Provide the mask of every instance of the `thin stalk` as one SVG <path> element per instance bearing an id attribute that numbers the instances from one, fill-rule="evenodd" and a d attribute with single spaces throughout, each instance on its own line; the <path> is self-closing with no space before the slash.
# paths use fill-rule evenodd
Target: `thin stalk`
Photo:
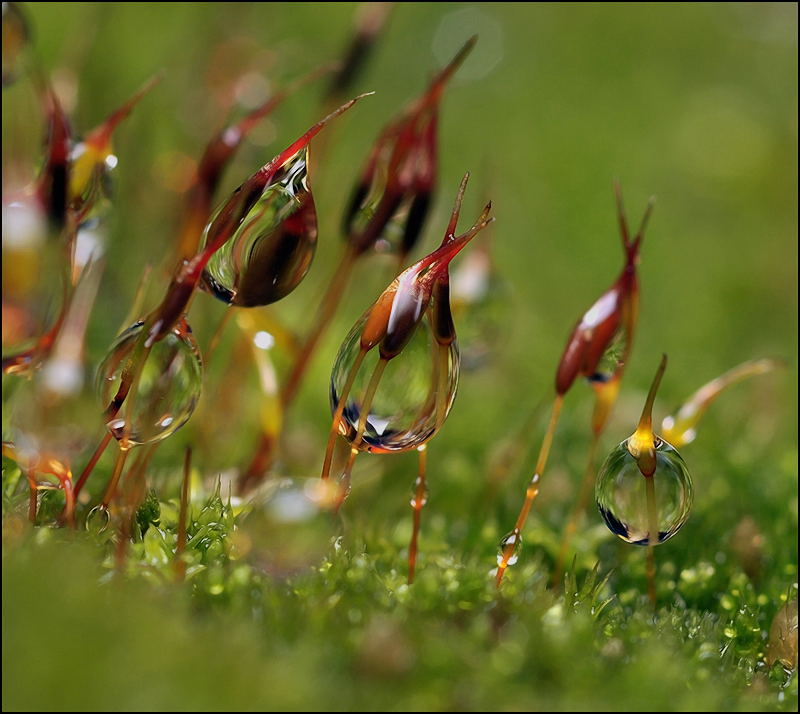
<path id="1" fill-rule="evenodd" d="M 103 509 L 108 509 L 110 503 L 113 498 L 125 464 L 130 449 L 120 447 L 119 452 L 115 464 L 111 479 L 104 494 L 101 505 Z"/>
<path id="2" fill-rule="evenodd" d="M 657 604 L 656 581 L 656 569 L 654 553 L 655 545 L 659 543 L 658 516 L 654 480 L 653 476 L 645 477 L 648 518 L 647 574 L 648 588 L 648 596 L 654 609 L 656 609 Z"/>
<path id="3" fill-rule="evenodd" d="M 449 360 L 449 345 L 439 344 L 437 348 L 437 380 L 435 404 L 436 404 L 436 428 L 437 432 L 442 426 L 447 416 L 447 407 L 448 399 L 447 388 Z"/>
<path id="4" fill-rule="evenodd" d="M 74 493 L 76 500 L 79 496 L 82 489 L 111 440 L 112 436 L 110 432 L 106 431 L 105 435 L 96 449 L 80 476 L 74 488 Z"/>
<path id="5" fill-rule="evenodd" d="M 338 514 L 344 502 L 349 494 L 351 486 L 351 477 L 353 465 L 359 451 L 355 448 L 351 448 L 345 468 L 339 479 L 339 492 L 334 507 L 334 513 Z"/>
<path id="6" fill-rule="evenodd" d="M 340 492 L 336 507 L 337 513 L 349 493 L 353 465 L 365 431 L 370 408 L 384 371 L 388 363 L 388 359 L 380 358 L 375 367 L 367 387 L 361 407 L 361 411 L 355 436 L 351 444 L 351 451 L 344 471 L 340 481 Z"/>
<path id="7" fill-rule="evenodd" d="M 521 533 L 533 503 L 539 492 L 539 483 L 545 467 L 563 403 L 563 395 L 558 394 L 554 401 L 550 421 L 538 457 L 535 471 L 526 490 L 526 497 L 516 522 L 513 533 L 516 537 L 504 547 L 501 558 L 497 568 L 496 577 L 496 587 L 500 587 L 502 579 L 521 536 Z"/>
<path id="8" fill-rule="evenodd" d="M 354 381 L 360 367 L 366 355 L 366 351 L 361 350 L 357 356 L 348 376 L 345 384 L 339 398 L 336 410 L 333 417 L 332 425 L 326 449 L 321 478 L 326 481 L 329 478 L 335 444 L 339 431 L 339 423 L 341 419 Z"/>
<path id="9" fill-rule="evenodd" d="M 413 525 L 408 557 L 408 585 L 413 584 L 415 575 L 415 568 L 418 546 L 418 536 L 420 528 L 421 518 L 421 511 L 425 504 L 426 496 L 427 445 L 423 444 L 417 448 L 419 463 L 418 475 L 415 484 L 416 488 L 414 498 L 411 504 L 413 511 Z"/>
<path id="10" fill-rule="evenodd" d="M 388 360 L 381 357 L 375 367 L 367 387 L 362 405 L 355 437 L 352 443 L 353 448 L 357 449 L 361 443 L 365 431 L 370 409 L 376 392 L 385 369 L 388 364 Z"/>
<path id="11" fill-rule="evenodd" d="M 66 521 L 71 528 L 75 528 L 75 497 L 72 482 L 72 474 L 68 471 L 63 475 L 57 477 L 61 484 L 65 497 L 65 505 L 64 509 Z"/>

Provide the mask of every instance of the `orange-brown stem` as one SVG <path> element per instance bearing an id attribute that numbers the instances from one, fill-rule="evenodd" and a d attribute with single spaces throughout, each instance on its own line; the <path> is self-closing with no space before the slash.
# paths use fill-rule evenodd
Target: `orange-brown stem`
<path id="1" fill-rule="evenodd" d="M 628 440 L 628 451 L 636 459 L 638 467 L 643 476 L 649 479 L 654 475 L 656 468 L 656 452 L 655 437 L 652 427 L 652 411 L 656 395 L 667 364 L 667 356 L 663 355 L 660 364 L 650 388 L 637 429 Z"/>
<path id="2" fill-rule="evenodd" d="M 364 435 L 371 406 L 382 376 L 388 363 L 388 359 L 380 358 L 374 369 L 366 390 L 361 408 L 356 434 L 351 444 L 351 451 L 343 474 L 340 480 L 340 490 L 339 499 L 336 505 L 337 513 L 349 493 L 353 465 Z"/>
<path id="3" fill-rule="evenodd" d="M 331 429 L 326 449 L 324 461 L 321 474 L 321 479 L 326 480 L 329 478 L 333 455 L 336 439 L 339 433 L 339 423 L 342 417 L 353 384 L 362 363 L 367 353 L 362 350 L 358 354 L 346 380 L 345 384 L 339 397 L 338 403 L 333 417 Z"/>
<path id="4" fill-rule="evenodd" d="M 130 449 L 120 447 L 112 475 L 102 500 L 101 507 L 107 510 L 114 496 Z"/>
<path id="5" fill-rule="evenodd" d="M 77 500 L 82 489 L 111 440 L 112 436 L 110 432 L 107 431 L 77 481 L 74 490 L 74 495 Z"/>
<path id="6" fill-rule="evenodd" d="M 75 528 L 75 498 L 71 475 L 68 471 L 66 474 L 57 476 L 65 496 L 65 502 L 64 513 L 67 524 L 72 528 Z"/>
<path id="7" fill-rule="evenodd" d="M 496 584 L 499 589 L 510 560 L 520 540 L 521 534 L 531 508 L 539 492 L 539 484 L 546 465 L 553 438 L 555 432 L 564 398 L 562 394 L 557 394 L 553 404 L 550 421 L 540 449 L 535 471 L 526 490 L 525 500 L 518 517 L 513 532 L 517 539 L 512 540 L 504 547 L 501 558 L 496 571 Z"/>
<path id="8" fill-rule="evenodd" d="M 339 479 L 339 489 L 336 501 L 334 507 L 334 513 L 338 514 L 343 504 L 350 492 L 352 471 L 355 459 L 358 454 L 358 449 L 351 448 L 345 468 Z"/>
<path id="9" fill-rule="evenodd" d="M 415 494 L 412 502 L 413 516 L 413 523 L 411 539 L 409 547 L 408 564 L 408 585 L 414 582 L 418 545 L 418 538 L 421 520 L 421 512 L 426 500 L 427 445 L 423 444 L 417 448 L 419 463 L 419 469 L 417 478 L 415 482 Z"/>
<path id="10" fill-rule="evenodd" d="M 648 586 L 648 596 L 654 609 L 657 607 L 656 574 L 655 556 L 654 549 L 659 542 L 658 519 L 658 515 L 656 499 L 654 477 L 645 477 L 646 496 L 648 516 L 647 572 Z"/>

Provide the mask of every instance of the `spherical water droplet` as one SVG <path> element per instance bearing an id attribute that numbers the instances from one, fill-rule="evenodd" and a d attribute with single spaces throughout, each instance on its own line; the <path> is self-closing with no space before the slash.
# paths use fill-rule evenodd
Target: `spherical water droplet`
<path id="1" fill-rule="evenodd" d="M 650 545 L 650 533 L 647 488 L 647 478 L 642 475 L 636 460 L 629 452 L 627 440 L 617 446 L 611 453 L 604 464 L 597 479 L 595 494 L 597 505 L 609 529 L 625 541 L 637 545 Z M 678 451 L 667 442 L 656 437 L 656 471 L 652 477 L 658 534 L 656 545 L 664 542 L 674 535 L 687 521 L 693 500 L 693 489 L 690 475 L 684 462 Z"/>
<path id="2" fill-rule="evenodd" d="M 522 538 L 518 531 L 514 530 L 506 535 L 500 542 L 500 549 L 497 558 L 498 565 L 502 565 L 505 559 L 505 553 L 507 548 L 513 548 L 510 556 L 505 564 L 509 566 L 517 563 L 522 546 Z"/>
<path id="3" fill-rule="evenodd" d="M 369 408 L 363 438 L 356 448 L 376 452 L 388 452 L 409 450 L 423 444 L 435 434 L 452 406 L 457 388 L 459 368 L 459 354 L 456 340 L 444 348 L 433 337 L 429 320 L 426 316 L 420 321 L 411 338 L 400 354 L 388 361 Z M 344 436 L 352 443 L 355 438 L 366 393 L 379 357 L 377 348 L 369 352 L 361 365 L 347 399 L 340 428 Z M 363 316 L 342 344 L 334 364 L 330 387 L 331 408 L 334 413 L 342 391 L 360 351 L 360 340 L 365 321 Z"/>
<path id="4" fill-rule="evenodd" d="M 204 272 L 201 287 L 226 303 L 246 307 L 266 305 L 280 300 L 295 289 L 308 272 L 315 253 L 317 238 L 317 218 L 313 197 L 307 185 L 308 149 L 303 149 L 283 165 L 273 181 L 269 184 L 235 233 L 211 258 Z"/>
<path id="5" fill-rule="evenodd" d="M 125 400 L 120 411 L 107 425 L 117 440 L 126 437 L 130 445 L 150 443 L 167 438 L 187 422 L 194 410 L 200 397 L 202 382 L 202 362 L 196 342 L 190 330 L 177 328 L 153 345 L 140 374 L 138 385 L 132 397 Z M 119 337 L 98 370 L 97 385 L 102 407 L 106 408 L 117 394 L 124 369 L 142 331 L 143 323 L 138 321 Z"/>
<path id="6" fill-rule="evenodd" d="M 86 519 L 86 528 L 88 532 L 94 535 L 98 535 L 106 531 L 110 522 L 110 514 L 107 508 L 102 505 L 98 505 L 90 510 Z"/>

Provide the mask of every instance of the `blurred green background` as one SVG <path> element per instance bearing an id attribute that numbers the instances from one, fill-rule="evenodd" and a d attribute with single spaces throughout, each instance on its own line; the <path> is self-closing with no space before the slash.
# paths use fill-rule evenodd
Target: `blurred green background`
<path id="1" fill-rule="evenodd" d="M 555 367 L 572 324 L 614 279 L 622 263 L 611 182 L 621 180 L 630 221 L 637 225 L 649 195 L 658 199 L 642 250 L 640 324 L 618 407 L 600 448 L 603 454 L 632 431 L 659 357 L 665 351 L 671 360 L 657 402 L 657 422 L 704 382 L 744 360 L 768 355 L 785 360 L 788 368 L 737 387 L 712 408 L 685 454 L 695 480 L 695 511 L 686 528 L 658 553 L 673 570 L 673 596 L 691 609 L 724 619 L 719 590 L 730 581 L 709 578 L 700 593 L 687 593 L 684 572 L 704 563 L 735 570 L 729 545 L 735 527 L 750 516 L 764 537 L 765 573 L 753 592 L 769 593 L 758 617 L 765 628 L 781 603 L 775 598 L 797 578 L 797 6 L 793 4 L 522 4 L 398 3 L 354 92 L 376 90 L 333 128 L 313 181 L 320 222 L 319 250 L 307 280 L 272 312 L 292 325 L 307 325 L 343 246 L 339 232 L 342 209 L 376 134 L 474 32 L 480 40 L 443 98 L 440 127 L 440 178 L 436 201 L 418 255 L 439 243 L 461 174 L 473 172 L 464 213 L 465 224 L 489 196 L 494 201 L 493 256 L 505 286 L 496 350 L 483 370 L 463 373 L 454 410 L 430 450 L 431 495 L 423 519 L 420 568 L 431 578 L 402 608 L 372 602 L 379 619 L 369 619 L 369 586 L 341 575 L 353 598 L 343 617 L 315 618 L 302 606 L 302 587 L 272 604 L 295 622 L 267 646 L 243 619 L 195 623 L 180 593 L 143 594 L 133 586 L 118 595 L 125 607 L 96 610 L 91 589 L 60 585 L 71 571 L 91 579 L 91 559 L 44 544 L 39 561 L 30 544 L 3 557 L 15 581 L 4 596 L 4 707 L 193 708 L 435 708 L 709 708 L 763 706 L 700 682 L 687 695 L 682 662 L 668 641 L 635 646 L 608 671 L 585 641 L 596 635 L 586 623 L 549 633 L 525 586 L 552 551 L 581 475 L 589 436 L 590 391 L 579 383 L 569 394 L 515 583 L 517 635 L 494 641 L 477 618 L 450 622 L 427 598 L 443 597 L 447 566 L 479 591 L 521 501 L 528 466 L 509 474 L 494 502 L 483 503 L 490 453 L 552 397 Z M 89 360 L 98 363 L 127 312 L 145 263 L 160 266 L 173 245 L 187 167 L 198 158 L 210 134 L 255 97 L 341 55 L 352 29 L 356 3 L 28 3 L 35 50 L 59 89 L 79 134 L 98 123 L 149 76 L 162 69 L 165 78 L 119 129 L 110 258 L 90 327 Z M 363 457 L 346 510 L 346 544 L 376 559 L 376 573 L 403 572 L 415 459 Z M 339 342 L 392 276 L 390 262 L 377 258 L 362 263 L 287 422 L 287 476 L 316 475 L 329 423 L 327 379 Z M 322 114 L 320 82 L 295 94 L 246 143 L 225 175 L 221 198 Z M 640 553 L 622 553 L 591 509 L 581 567 L 642 569 Z M 399 674 L 370 671 L 363 641 L 401 641 L 412 663 Z M 199 437 L 189 427 L 159 450 L 154 469 L 167 496 L 177 491 L 176 471 L 183 445 Z M 251 451 L 256 430 L 243 423 L 241 442 L 216 445 L 213 470 L 241 466 Z M 223 308 L 200 294 L 190 316 L 201 346 L 207 344 Z M 15 151 L 7 127 L 27 100 L 19 84 L 3 96 L 4 151 Z M 545 414 L 523 438 L 536 455 Z M 614 587 L 643 589 L 643 580 L 622 574 Z M 210 364 L 209 379 L 235 367 L 221 358 Z M 82 674 L 62 682 L 63 666 Z M 153 623 L 125 627 L 127 618 Z M 453 651 L 432 642 L 451 639 Z"/>

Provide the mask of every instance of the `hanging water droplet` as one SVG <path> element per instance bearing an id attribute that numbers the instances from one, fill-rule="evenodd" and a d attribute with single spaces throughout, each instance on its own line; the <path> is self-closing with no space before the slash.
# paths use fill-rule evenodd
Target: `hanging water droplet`
<path id="1" fill-rule="evenodd" d="M 629 439 L 618 445 L 611 453 L 604 464 L 597 479 L 595 494 L 597 505 L 609 529 L 623 540 L 636 545 L 650 545 L 650 534 L 647 492 L 648 478 L 643 476 L 636 459 L 631 454 L 628 448 Z M 693 499 L 693 488 L 691 478 L 685 463 L 677 450 L 664 440 L 656 437 L 656 469 L 651 479 L 654 490 L 658 538 L 654 545 L 660 544 L 672 537 L 687 522 Z"/>
<path id="2" fill-rule="evenodd" d="M 413 487 L 410 500 L 410 506 L 415 509 L 422 508 L 427 504 L 429 495 L 429 489 L 426 482 L 422 491 L 421 498 L 419 498 L 419 488 L 421 479 L 418 475 Z"/>
<path id="3" fill-rule="evenodd" d="M 522 540 L 521 535 L 516 529 L 506 535 L 500 542 L 500 549 L 497 558 L 498 565 L 502 567 L 504 560 L 507 566 L 517 563 L 522 546 Z M 511 553 L 506 562 L 506 556 L 505 554 L 507 549 L 511 549 Z"/>
<path id="4" fill-rule="evenodd" d="M 23 68 L 25 51 L 29 43 L 30 35 L 26 20 L 17 3 L 13 2 L 2 2 L 2 84 L 3 88 L 10 86 L 17 79 Z"/>
<path id="5" fill-rule="evenodd" d="M 110 521 L 110 514 L 107 508 L 101 504 L 91 509 L 87 515 L 86 522 L 86 528 L 89 533 L 95 536 L 102 534 L 108 528 Z"/>
<path id="6" fill-rule="evenodd" d="M 112 434 L 118 439 L 126 438 L 129 444 L 134 445 L 155 442 L 167 438 L 187 422 L 198 403 L 202 384 L 202 360 L 195 340 L 187 325 L 186 329 L 175 328 L 171 333 L 153 345 L 141 370 L 132 400 L 126 399 L 120 411 L 107 425 Z M 123 371 L 141 333 L 143 322 L 137 322 L 123 333 L 114 344 L 98 370 L 97 385 L 102 407 L 106 408 L 114 399 L 119 389 Z M 134 412 L 132 416 L 128 411 L 131 407 Z"/>
<path id="7" fill-rule="evenodd" d="M 433 337 L 429 319 L 425 317 L 417 326 L 412 337 L 400 354 L 388 361 L 370 406 L 363 438 L 356 448 L 374 452 L 404 451 L 417 447 L 431 438 L 441 425 L 442 419 L 437 418 L 437 405 L 446 418 L 455 398 L 459 369 L 459 354 L 456 340 L 447 346 L 440 345 Z M 379 350 L 375 349 L 368 353 L 358 371 L 347 398 L 340 427 L 341 433 L 352 443 L 357 432 L 361 411 L 372 376 L 379 359 Z M 333 368 L 330 387 L 331 409 L 335 412 L 339 397 L 360 352 L 360 339 L 367 318 L 361 317 L 341 346 Z"/>
<path id="8" fill-rule="evenodd" d="M 211 258 L 203 274 L 202 287 L 225 303 L 246 307 L 266 305 L 280 300 L 295 289 L 308 272 L 315 253 L 317 238 L 317 215 L 312 194 L 307 184 L 308 148 L 296 154 L 284 164 L 236 231 Z"/>

